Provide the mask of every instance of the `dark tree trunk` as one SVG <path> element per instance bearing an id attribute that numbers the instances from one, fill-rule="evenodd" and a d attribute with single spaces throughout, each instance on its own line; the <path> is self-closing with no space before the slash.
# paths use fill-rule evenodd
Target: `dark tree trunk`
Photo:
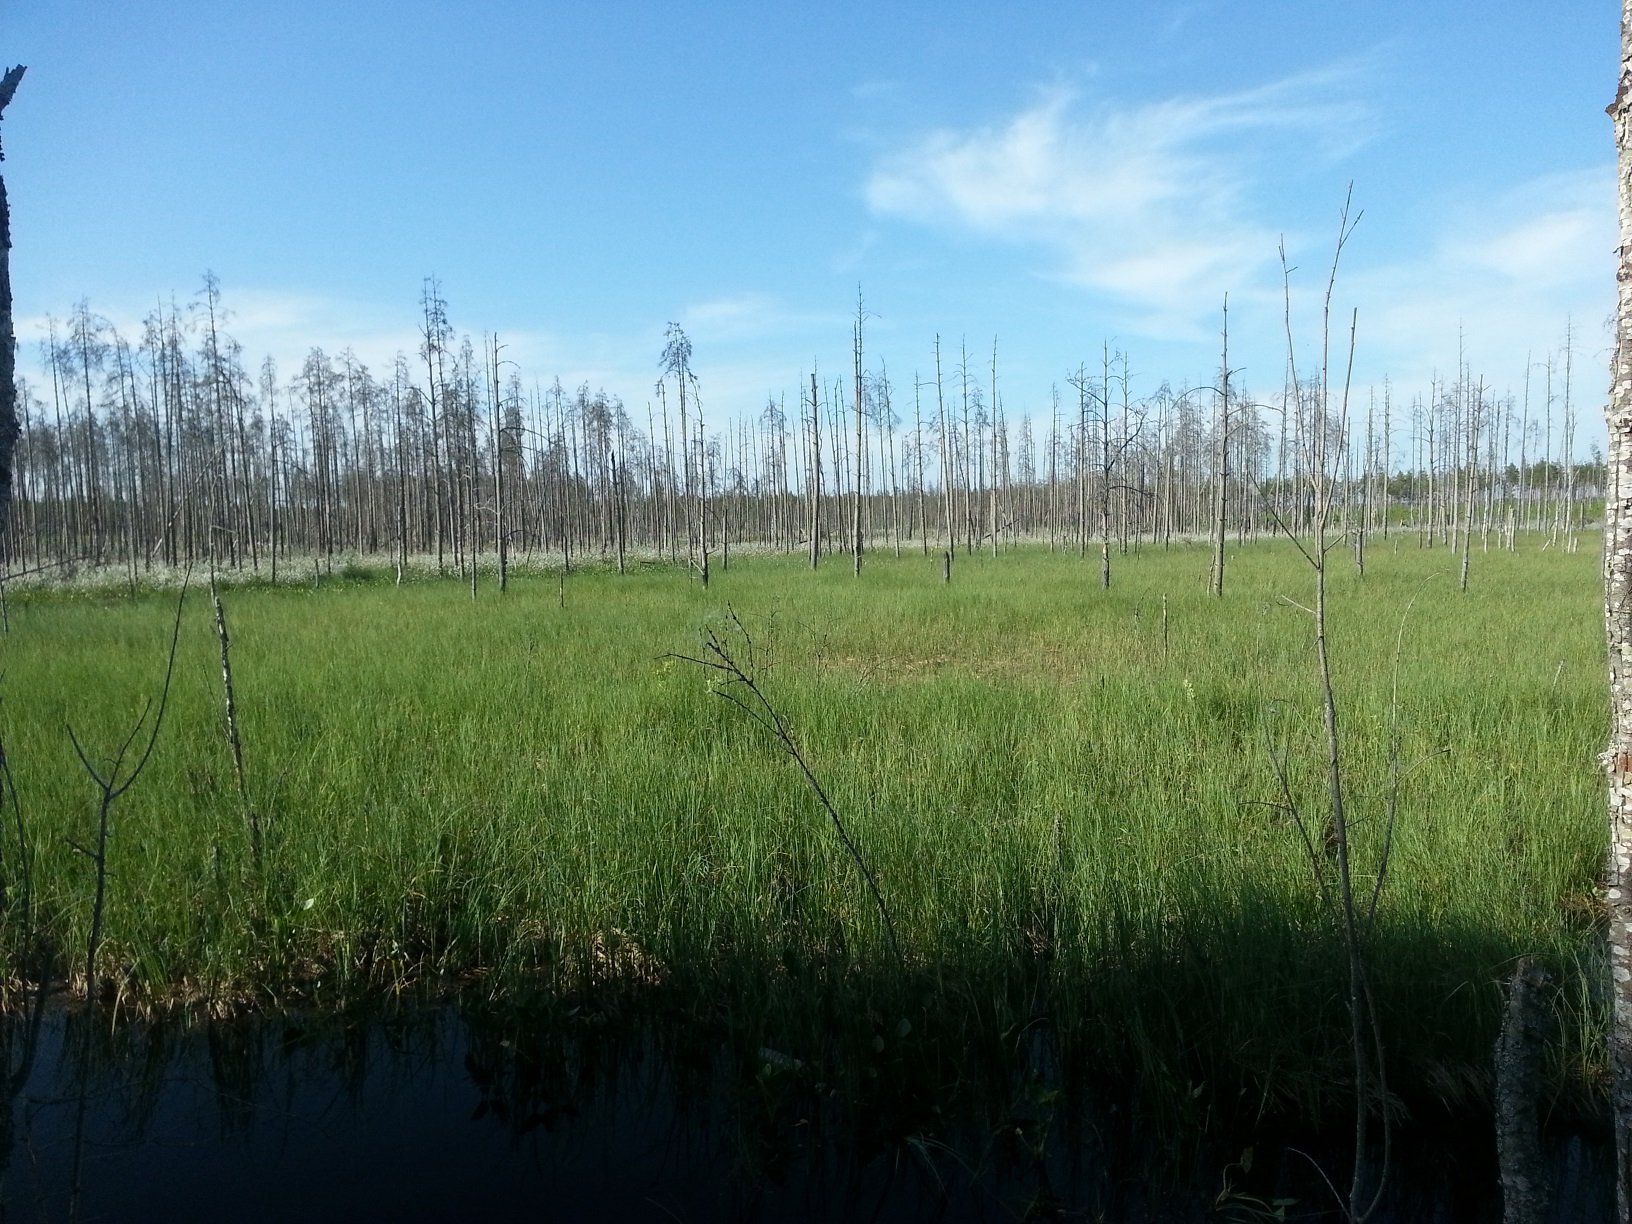
<path id="1" fill-rule="evenodd" d="M 0 179 L 0 542 L 4 539 L 8 524 L 13 491 L 13 453 L 19 429 L 16 407 L 15 358 L 16 345 L 13 327 L 13 307 L 9 273 L 9 255 L 11 247 L 9 205 L 2 176 Z M 10 101 L 25 71 L 25 66 L 10 67 L 0 81 L 0 117 Z"/>

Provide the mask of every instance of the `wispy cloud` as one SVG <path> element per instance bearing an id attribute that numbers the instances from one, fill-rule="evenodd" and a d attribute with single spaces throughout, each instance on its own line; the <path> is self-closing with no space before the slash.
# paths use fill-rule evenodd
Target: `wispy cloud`
<path id="1" fill-rule="evenodd" d="M 966 131 L 938 130 L 880 159 L 865 184 L 865 199 L 874 212 L 1035 247 L 1043 256 L 1041 271 L 1104 294 L 1135 316 L 1138 331 L 1182 339 L 1225 290 L 1242 288 L 1273 261 L 1277 230 L 1263 218 L 1262 175 L 1274 152 L 1293 140 L 1303 157 L 1329 161 L 1344 157 L 1367 139 L 1372 127 L 1368 109 L 1347 95 L 1358 68 L 1347 64 L 1232 93 L 1175 97 L 1133 104 L 1086 100 L 1074 89 L 1057 87 L 1044 91 L 1033 104 L 1001 122 Z"/>
<path id="2" fill-rule="evenodd" d="M 1572 326 L 1580 393 L 1600 393 L 1607 365 L 1604 320 L 1614 303 L 1613 248 L 1616 243 L 1612 162 L 1589 169 L 1534 178 L 1497 193 L 1448 205 L 1421 257 L 1386 262 L 1356 274 L 1351 283 L 1362 314 L 1361 332 L 1375 355 L 1397 377 L 1420 382 L 1435 372 L 1451 378 L 1459 349 L 1473 373 L 1515 386 L 1522 381 L 1527 352 L 1540 361 L 1549 349 L 1562 347 L 1566 326 Z"/>
<path id="3" fill-rule="evenodd" d="M 1550 293 L 1601 271 L 1613 246 L 1612 217 L 1613 180 L 1608 162 L 1589 171 L 1550 175 L 1518 185 L 1497 196 L 1481 199 L 1472 215 L 1458 217 L 1455 233 L 1445 241 L 1440 255 L 1448 265 L 1501 280 L 1511 287 Z"/>
<path id="4" fill-rule="evenodd" d="M 1037 274 L 1073 284 L 1104 305 L 1121 333 L 1204 351 L 1217 343 L 1218 302 L 1229 292 L 1232 350 L 1240 352 L 1255 386 L 1278 383 L 1285 369 L 1278 249 L 1284 232 L 1292 265 L 1297 342 L 1318 341 L 1318 301 L 1338 224 L 1332 184 L 1362 178 L 1355 208 L 1375 204 L 1344 257 L 1334 302 L 1346 341 L 1350 307 L 1358 309 L 1356 375 L 1358 383 L 1392 377 L 1397 388 L 1426 391 L 1431 377 L 1454 377 L 1458 355 L 1497 387 L 1522 383 L 1527 351 L 1539 361 L 1573 329 L 1577 397 L 1597 392 L 1606 362 L 1605 314 L 1613 307 L 1613 164 L 1546 173 L 1516 167 L 1508 187 L 1442 187 L 1434 199 L 1365 200 L 1365 168 L 1342 165 L 1370 139 L 1379 124 L 1365 101 L 1366 67 L 1356 62 L 1232 93 L 1130 103 L 1091 98 L 1074 89 L 1050 88 L 1017 113 L 972 129 L 934 131 L 877 160 L 865 185 L 865 200 L 876 215 L 990 240 L 1031 254 Z"/>

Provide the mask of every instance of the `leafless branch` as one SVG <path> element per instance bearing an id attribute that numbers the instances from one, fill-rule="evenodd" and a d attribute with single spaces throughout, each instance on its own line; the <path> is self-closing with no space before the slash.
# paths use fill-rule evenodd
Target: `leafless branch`
<path id="1" fill-rule="evenodd" d="M 843 822 L 839 812 L 806 759 L 790 727 L 758 683 L 755 673 L 755 649 L 753 639 L 733 608 L 726 609 L 734 633 L 742 640 L 745 659 L 739 660 L 728 643 L 711 628 L 705 632 L 702 657 L 672 653 L 668 656 L 721 674 L 725 679 L 712 691 L 740 709 L 774 737 L 798 767 L 830 819 L 840 841 L 859 870 L 881 918 L 893 956 L 899 965 L 905 966 L 893 919 L 874 875 Z"/>
<path id="2" fill-rule="evenodd" d="M 117 751 L 105 777 L 96 769 L 71 726 L 66 728 L 72 745 L 83 767 L 101 792 L 98 808 L 96 847 L 94 851 L 70 841 L 70 845 L 92 861 L 96 875 L 91 928 L 87 942 L 86 965 L 86 1002 L 94 1003 L 96 996 L 96 958 L 101 938 L 106 901 L 107 851 L 112 806 L 141 776 L 150 760 L 164 721 L 178 648 L 181 622 L 191 571 L 190 565 L 182 582 L 176 605 L 165 672 L 157 709 L 141 756 L 126 773 L 125 760 L 152 711 L 152 701 L 148 703 Z"/>

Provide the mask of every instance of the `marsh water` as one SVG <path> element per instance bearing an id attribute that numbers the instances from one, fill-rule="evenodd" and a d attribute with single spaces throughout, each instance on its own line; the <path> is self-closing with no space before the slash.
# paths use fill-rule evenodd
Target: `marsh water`
<path id="1" fill-rule="evenodd" d="M 49 1006 L 35 1024 L 13 1018 L 5 1030 L 12 1094 L 0 1151 L 0 1220 L 162 1221 L 226 1217 L 236 1221 L 517 1219 L 640 1221 L 1172 1220 L 1339 1219 L 1316 1168 L 1340 1152 L 1345 1130 L 1287 1132 L 1265 1123 L 1250 1134 L 1153 1147 L 1147 1129 L 1115 1100 L 1069 1101 L 1076 1093 L 1049 1081 L 1046 1042 L 1035 1042 L 1007 1100 L 957 1116 L 904 1085 L 882 1085 L 874 1100 L 847 1099 L 798 1061 L 769 1048 L 746 1052 L 589 1016 L 537 1017 L 444 1005 L 362 1016 L 290 1016 L 186 1025 L 89 1023 L 85 1014 Z M 1386 1219 L 1452 1221 L 1501 1217 L 1489 1125 L 1441 1119 L 1397 1143 Z M 1551 1140 L 1557 1221 L 1609 1219 L 1607 1149 L 1600 1140 L 1564 1135 Z"/>

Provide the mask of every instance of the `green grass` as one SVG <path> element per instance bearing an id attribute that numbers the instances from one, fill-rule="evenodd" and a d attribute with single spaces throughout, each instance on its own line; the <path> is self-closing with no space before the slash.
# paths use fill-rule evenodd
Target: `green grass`
<path id="1" fill-rule="evenodd" d="M 451 581 L 366 581 L 225 590 L 251 801 L 268 831 L 264 874 L 255 874 L 222 726 L 219 661 L 205 594 L 188 595 L 169 714 L 146 776 L 115 806 L 103 970 L 132 1003 L 330 1001 L 461 978 L 498 997 L 542 988 L 620 1008 L 646 1002 L 819 1065 L 869 1066 L 898 1054 L 944 1088 L 984 1053 L 1011 1063 L 1024 1031 L 1047 1023 L 1067 1066 L 1140 1078 L 1154 1110 L 1176 1122 L 1224 1107 L 1326 1109 L 1346 1092 L 1345 966 L 1270 761 L 1286 752 L 1293 795 L 1318 820 L 1325 779 L 1311 639 L 1308 568 L 1282 543 L 1232 549 L 1226 599 L 1207 596 L 1208 551 L 1195 545 L 1115 557 L 1113 589 L 1099 590 L 1096 561 L 1039 551 L 960 559 L 946 587 L 936 557 L 871 555 L 859 583 L 839 557 L 814 574 L 795 558 L 738 559 L 705 590 L 679 570 L 575 571 L 561 605 L 555 576 L 517 576 L 505 598 Z M 1596 1092 L 1603 1068 L 1594 883 L 1605 845 L 1600 752 L 1608 726 L 1595 537 L 1574 556 L 1526 540 L 1518 554 L 1475 552 L 1469 592 L 1457 592 L 1455 558 L 1409 539 L 1371 543 L 1365 577 L 1332 553 L 1332 641 L 1360 878 L 1369 887 L 1383 838 L 1394 684 L 1403 776 L 1394 849 L 1371 951 L 1394 1082 L 1429 1100 L 1482 1099 L 1505 975 L 1519 954 L 1541 958 L 1561 981 L 1555 1084 L 1575 1094 Z M 93 839 L 96 792 L 72 754 L 66 724 L 97 761 L 109 756 L 159 689 L 175 595 L 27 591 L 11 599 L 0 723 L 35 852 L 34 907 L 65 974 L 79 961 L 90 923 L 91 867 L 68 843 Z M 686 662 L 708 626 L 736 645 L 728 607 L 752 634 L 758 674 L 860 845 L 891 908 L 907 964 L 896 965 L 864 885 L 791 759 Z M 0 921 L 12 955 L 21 945 L 16 905 Z M 0 863 L 15 891 L 15 853 Z"/>

